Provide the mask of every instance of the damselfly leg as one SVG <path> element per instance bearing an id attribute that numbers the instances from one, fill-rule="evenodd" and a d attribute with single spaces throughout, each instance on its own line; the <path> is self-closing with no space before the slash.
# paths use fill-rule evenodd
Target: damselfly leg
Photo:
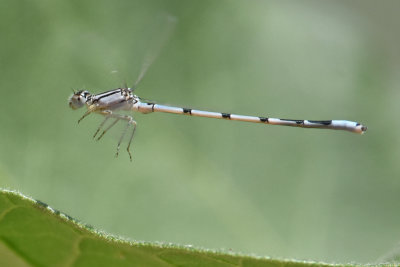
<path id="1" fill-rule="evenodd" d="M 136 127 L 136 121 L 133 120 L 133 117 L 126 115 L 116 114 L 109 110 L 106 110 L 99 113 L 105 116 L 107 116 L 106 117 L 101 124 L 100 124 L 93 137 L 95 138 L 98 133 L 102 128 L 107 121 L 111 118 L 114 118 L 114 121 L 105 129 L 103 131 L 98 137 L 96 140 L 100 140 L 107 132 L 110 129 L 119 121 L 122 120 L 126 121 L 127 123 L 120 137 L 118 142 L 117 147 L 116 157 L 118 157 L 121 143 L 131 125 L 133 127 L 132 130 L 128 143 L 127 150 L 128 153 L 131 161 L 132 161 L 132 156 L 130 150 L 131 141 L 132 141 Z"/>
<path id="2" fill-rule="evenodd" d="M 106 122 L 107 122 L 110 117 L 106 116 L 102 123 L 100 124 L 93 136 L 93 138 L 96 138 L 96 136 L 102 128 Z M 99 140 L 100 136 L 99 138 L 96 140 Z"/>

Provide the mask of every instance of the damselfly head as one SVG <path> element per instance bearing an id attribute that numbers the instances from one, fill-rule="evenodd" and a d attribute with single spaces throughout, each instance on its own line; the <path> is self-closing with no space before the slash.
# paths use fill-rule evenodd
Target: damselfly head
<path id="1" fill-rule="evenodd" d="M 83 106 L 89 99 L 91 95 L 88 91 L 84 90 L 80 90 L 82 91 L 73 92 L 75 93 L 71 95 L 69 99 L 69 106 L 73 109 L 77 109 Z"/>

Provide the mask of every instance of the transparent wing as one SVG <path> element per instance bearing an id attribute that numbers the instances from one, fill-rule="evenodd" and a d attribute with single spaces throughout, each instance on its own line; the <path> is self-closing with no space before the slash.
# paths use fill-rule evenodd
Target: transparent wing
<path id="1" fill-rule="evenodd" d="M 167 42 L 172 34 L 175 28 L 177 22 L 177 18 L 173 16 L 170 15 L 166 17 L 167 22 L 166 29 L 160 37 L 155 46 L 151 49 L 149 51 L 145 56 L 145 58 L 141 68 L 141 70 L 138 77 L 136 81 L 132 87 L 132 91 L 136 90 L 135 89 L 139 84 L 145 75 L 149 68 L 158 56 L 160 52 Z"/>

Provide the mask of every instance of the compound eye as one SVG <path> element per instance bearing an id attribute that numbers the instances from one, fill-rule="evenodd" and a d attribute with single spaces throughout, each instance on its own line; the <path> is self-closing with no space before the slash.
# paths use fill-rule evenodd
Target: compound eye
<path id="1" fill-rule="evenodd" d="M 81 107 L 85 104 L 86 100 L 82 95 L 81 97 L 81 93 L 75 93 L 77 94 L 73 94 L 69 99 L 69 106 L 73 109 L 77 109 Z"/>

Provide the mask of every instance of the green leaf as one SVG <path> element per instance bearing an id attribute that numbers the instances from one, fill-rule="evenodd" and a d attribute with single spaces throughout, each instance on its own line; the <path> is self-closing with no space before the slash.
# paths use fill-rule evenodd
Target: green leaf
<path id="1" fill-rule="evenodd" d="M 131 266 L 331 266 L 327 264 L 284 260 L 279 260 L 241 255 L 225 252 L 225 253 L 183 246 L 159 243 L 148 243 L 127 241 L 101 232 L 79 222 L 71 217 L 51 208 L 42 202 L 34 200 L 16 192 L 5 190 L 0 190 L 0 266 Z"/>

